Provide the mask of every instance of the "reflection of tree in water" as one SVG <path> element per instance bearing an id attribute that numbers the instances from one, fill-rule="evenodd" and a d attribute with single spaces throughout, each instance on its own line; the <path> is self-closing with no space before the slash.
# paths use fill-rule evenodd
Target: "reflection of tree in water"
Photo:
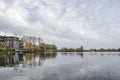
<path id="1" fill-rule="evenodd" d="M 67 56 L 69 54 L 66 52 L 61 52 L 62 55 Z"/>
<path id="2" fill-rule="evenodd" d="M 31 53 L 26 53 L 26 55 L 24 55 L 25 57 L 26 62 L 31 62 L 33 58 L 33 54 Z"/>
<path id="3" fill-rule="evenodd" d="M 84 53 L 82 52 L 78 53 L 72 52 L 62 52 L 61 54 L 65 56 L 69 56 L 67 55 L 71 56 L 75 56 L 76 55 L 81 56 L 82 59 L 84 57 Z"/>
<path id="4" fill-rule="evenodd" d="M 0 66 L 5 66 L 3 67 L 9 66 L 10 67 L 15 66 L 21 64 L 23 64 L 25 66 L 23 67 L 28 66 L 32 66 L 30 67 L 37 66 L 41 66 L 44 62 L 45 60 L 51 58 L 55 58 L 57 55 L 57 53 L 53 52 L 55 53 L 12 53 L 8 54 L 4 53 L 1 54 L 0 52 Z"/>
<path id="5" fill-rule="evenodd" d="M 45 59 L 54 58 L 58 55 L 57 54 L 56 52 L 48 52 L 44 54 L 42 53 Z"/>
<path id="6" fill-rule="evenodd" d="M 67 55 L 71 56 L 73 56 L 77 55 L 73 52 L 62 52 L 61 54 L 65 56 L 69 56 Z"/>
<path id="7" fill-rule="evenodd" d="M 45 59 L 55 58 L 57 56 L 57 52 L 51 52 L 49 53 L 40 53 L 39 58 L 39 66 L 44 62 L 41 62 L 47 60 Z"/>
<path id="8" fill-rule="evenodd" d="M 76 54 L 81 56 L 82 59 L 84 57 L 84 53 L 82 52 L 80 53 L 78 53 Z"/>
<path id="9" fill-rule="evenodd" d="M 27 53 L 25 54 L 24 55 L 24 63 L 27 65 L 32 66 L 33 54 L 34 53 Z"/>

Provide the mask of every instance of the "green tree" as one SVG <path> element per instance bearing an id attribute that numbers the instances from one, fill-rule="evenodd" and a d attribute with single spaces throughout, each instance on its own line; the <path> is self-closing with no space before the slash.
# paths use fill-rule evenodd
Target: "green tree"
<path id="1" fill-rule="evenodd" d="M 99 51 L 102 52 L 104 52 L 106 50 L 102 48 L 101 47 Z"/>
<path id="2" fill-rule="evenodd" d="M 47 51 L 57 51 L 57 47 L 53 44 L 45 44 L 45 47 Z"/>
<path id="3" fill-rule="evenodd" d="M 33 49 L 34 48 L 32 43 L 31 42 L 27 42 L 24 44 L 24 48 L 29 49 Z"/>

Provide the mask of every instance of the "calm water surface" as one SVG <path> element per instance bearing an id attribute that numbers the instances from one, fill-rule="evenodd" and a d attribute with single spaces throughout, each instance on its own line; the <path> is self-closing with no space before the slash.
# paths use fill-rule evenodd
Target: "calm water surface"
<path id="1" fill-rule="evenodd" d="M 115 52 L 99 53 L 91 52 L 83 53 L 83 55 L 80 53 L 73 52 L 69 53 L 64 53 L 58 52 L 58 53 L 36 54 L 37 55 L 29 54 L 24 55 L 22 60 L 18 62 L 14 63 L 12 60 L 11 63 L 10 63 L 6 62 L 6 66 L 7 67 L 3 67 L 2 64 L 1 64 L 0 71 L 0 80 L 120 80 L 120 53 Z M 4 63 L 5 63 L 4 60 L 0 63 Z M 6 60 L 7 62 L 8 60 L 8 59 Z M 10 59 L 9 61 L 10 62 Z"/>

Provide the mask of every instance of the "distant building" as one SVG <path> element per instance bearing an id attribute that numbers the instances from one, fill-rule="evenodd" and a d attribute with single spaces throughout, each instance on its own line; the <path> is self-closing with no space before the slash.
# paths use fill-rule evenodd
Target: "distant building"
<path id="1" fill-rule="evenodd" d="M 18 38 L 20 37 L 8 36 L 0 36 L 0 44 L 6 46 L 16 49 L 20 49 L 23 48 L 23 41 Z"/>

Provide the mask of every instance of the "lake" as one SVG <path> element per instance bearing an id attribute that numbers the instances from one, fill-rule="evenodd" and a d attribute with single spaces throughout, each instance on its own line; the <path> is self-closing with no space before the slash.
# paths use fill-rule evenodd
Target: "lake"
<path id="1" fill-rule="evenodd" d="M 120 80 L 120 53 L 118 52 L 83 52 L 83 54 L 78 52 L 59 52 L 57 53 L 49 53 L 43 54 L 45 53 L 40 54 L 36 54 L 28 53 L 24 55 L 17 61 L 13 61 L 13 59 L 9 57 L 3 58 L 5 57 L 2 57 L 0 63 L 1 63 L 0 72 L 0 80 Z"/>

